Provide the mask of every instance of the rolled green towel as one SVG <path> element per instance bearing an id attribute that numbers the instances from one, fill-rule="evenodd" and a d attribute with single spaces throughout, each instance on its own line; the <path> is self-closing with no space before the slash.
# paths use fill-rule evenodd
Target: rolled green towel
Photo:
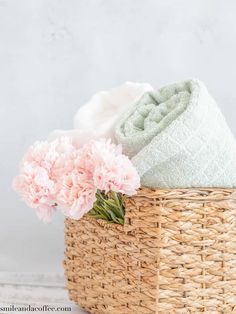
<path id="1" fill-rule="evenodd" d="M 204 187 L 236 187 L 236 142 L 220 110 L 203 83 L 198 80 L 193 79 L 166 86 L 157 91 L 146 92 L 141 98 L 129 111 L 122 116 L 115 128 L 115 135 L 118 142 L 122 144 L 123 150 L 131 159 L 140 174 L 142 185 L 150 187 L 173 188 Z"/>

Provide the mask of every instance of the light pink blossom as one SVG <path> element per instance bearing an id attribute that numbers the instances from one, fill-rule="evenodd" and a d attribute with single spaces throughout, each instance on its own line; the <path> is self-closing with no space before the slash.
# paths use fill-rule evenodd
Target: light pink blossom
<path id="1" fill-rule="evenodd" d="M 98 141 L 92 140 L 77 151 L 77 156 L 74 160 L 74 168 L 72 171 L 61 177 L 60 184 L 59 193 L 57 201 L 58 205 L 62 208 L 65 215 L 74 219 L 79 219 L 92 208 L 96 198 L 96 191 L 99 190 L 107 192 L 112 191 L 129 195 L 135 194 L 140 185 L 140 179 L 136 170 L 129 159 L 122 152 L 121 146 L 113 144 L 110 140 L 102 139 Z"/>
<path id="2" fill-rule="evenodd" d="M 115 155 L 108 158 L 104 157 L 104 163 L 100 165 L 100 167 L 95 168 L 93 176 L 94 184 L 99 190 L 107 192 L 112 191 L 119 193 L 125 194 L 130 196 L 136 194 L 136 190 L 140 187 L 140 178 L 136 170 L 127 156 L 123 155 Z"/>
<path id="3" fill-rule="evenodd" d="M 71 171 L 71 161 L 75 155 L 75 150 L 71 143 L 71 139 L 63 138 L 52 142 L 36 142 L 29 148 L 22 161 L 20 173 L 13 181 L 13 187 L 22 197 L 25 202 L 32 208 L 36 209 L 38 216 L 43 220 L 48 222 L 50 219 L 55 207 L 58 190 L 58 183 L 61 175 Z"/>
<path id="4" fill-rule="evenodd" d="M 112 144 L 110 140 L 102 139 L 98 141 L 92 140 L 77 150 L 72 144 L 70 138 L 63 138 L 52 142 L 37 142 L 30 147 L 23 159 L 20 173 L 14 180 L 13 184 L 14 188 L 28 205 L 36 210 L 37 216 L 46 222 L 50 221 L 51 217 L 56 206 L 60 208 L 66 216 L 75 219 L 79 219 L 91 209 L 96 199 L 96 191 L 100 190 L 106 193 L 110 191 L 130 195 L 135 194 L 140 185 L 140 179 L 136 170 L 127 156 L 123 155 L 121 146 Z"/>
<path id="5" fill-rule="evenodd" d="M 110 140 L 102 139 L 98 141 L 92 140 L 89 143 L 84 145 L 80 151 L 80 155 L 79 162 L 80 166 L 88 173 L 90 178 L 92 178 L 94 186 L 99 190 L 107 192 L 112 191 L 129 195 L 133 195 L 140 186 L 140 179 L 138 174 L 128 157 L 122 154 L 122 150 L 120 145 L 112 144 Z"/>
<path id="6" fill-rule="evenodd" d="M 96 189 L 91 180 L 86 173 L 82 172 L 81 173 L 79 169 L 75 169 L 70 173 L 62 177 L 61 188 L 58 197 L 58 205 L 62 208 L 65 215 L 71 218 L 75 219 L 79 219 L 91 209 L 96 199 Z"/>
<path id="7" fill-rule="evenodd" d="M 114 156 L 118 156 L 122 154 L 122 149 L 121 145 L 116 145 L 112 143 L 110 139 L 101 139 L 99 140 L 92 140 L 90 141 L 86 144 L 82 146 L 78 153 L 77 166 L 88 174 L 90 178 L 93 178 L 95 170 L 99 168 L 105 164 L 108 161 L 114 158 Z"/>

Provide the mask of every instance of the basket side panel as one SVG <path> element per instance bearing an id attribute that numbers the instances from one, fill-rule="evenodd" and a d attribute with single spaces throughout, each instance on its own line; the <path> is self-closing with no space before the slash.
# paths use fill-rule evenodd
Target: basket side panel
<path id="1" fill-rule="evenodd" d="M 214 192 L 210 191 L 205 201 L 181 199 L 177 200 L 173 199 L 162 202 L 161 208 L 162 216 L 162 247 L 160 251 L 160 264 L 158 313 L 198 313 L 202 312 L 211 314 L 218 313 L 233 313 L 236 308 L 236 230 L 235 226 L 236 220 L 236 208 L 234 204 L 230 202 L 230 192 L 229 195 L 229 200 L 223 201 L 214 200 Z"/>
<path id="2" fill-rule="evenodd" d="M 78 253 L 76 249 L 77 238 L 76 235 L 76 221 L 75 221 L 67 219 L 65 221 L 65 251 L 64 266 L 65 276 L 67 280 L 67 288 L 69 293 L 69 297 L 72 301 L 76 302 L 77 298 L 77 272 L 75 262 L 78 257 Z"/>
<path id="3" fill-rule="evenodd" d="M 157 273 L 158 251 L 158 224 L 152 213 L 148 202 L 140 203 L 138 198 L 131 198 L 127 200 L 126 209 L 126 220 L 124 228 L 121 226 L 107 223 L 103 221 L 98 221 L 90 217 L 85 217 L 76 223 L 68 219 L 66 224 L 74 224 L 73 246 L 67 238 L 66 245 L 67 245 L 65 263 L 66 275 L 68 279 L 68 286 L 71 298 L 90 313 L 129 314 L 156 314 Z"/>

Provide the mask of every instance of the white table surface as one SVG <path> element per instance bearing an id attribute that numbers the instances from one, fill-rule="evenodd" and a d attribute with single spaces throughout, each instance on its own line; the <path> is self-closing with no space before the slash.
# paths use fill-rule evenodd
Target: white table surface
<path id="1" fill-rule="evenodd" d="M 65 287 L 63 275 L 57 274 L 42 274 L 20 273 L 10 273 L 0 272 L 0 308 L 13 305 L 18 306 L 41 306 L 46 305 L 58 307 L 71 307 L 71 311 L 55 311 L 52 313 L 71 314 L 85 314 L 86 312 L 81 309 L 69 300 Z M 37 313 L 50 313 L 47 311 L 41 311 Z M 0 311 L 0 314 L 5 313 L 10 313 L 5 311 Z M 36 313 L 24 311 L 23 314 L 30 313 Z"/>

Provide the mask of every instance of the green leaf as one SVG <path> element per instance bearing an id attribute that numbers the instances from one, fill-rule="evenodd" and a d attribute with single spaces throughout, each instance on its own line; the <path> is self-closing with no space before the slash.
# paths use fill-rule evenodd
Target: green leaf
<path id="1" fill-rule="evenodd" d="M 124 217 L 125 213 L 124 206 L 125 196 L 119 193 L 118 193 L 111 191 L 110 192 L 106 194 L 105 192 L 101 191 L 97 191 L 96 196 L 96 200 L 94 204 L 92 209 L 90 210 L 89 215 L 90 215 L 97 219 L 103 219 L 108 221 L 111 222 L 124 225 Z"/>

